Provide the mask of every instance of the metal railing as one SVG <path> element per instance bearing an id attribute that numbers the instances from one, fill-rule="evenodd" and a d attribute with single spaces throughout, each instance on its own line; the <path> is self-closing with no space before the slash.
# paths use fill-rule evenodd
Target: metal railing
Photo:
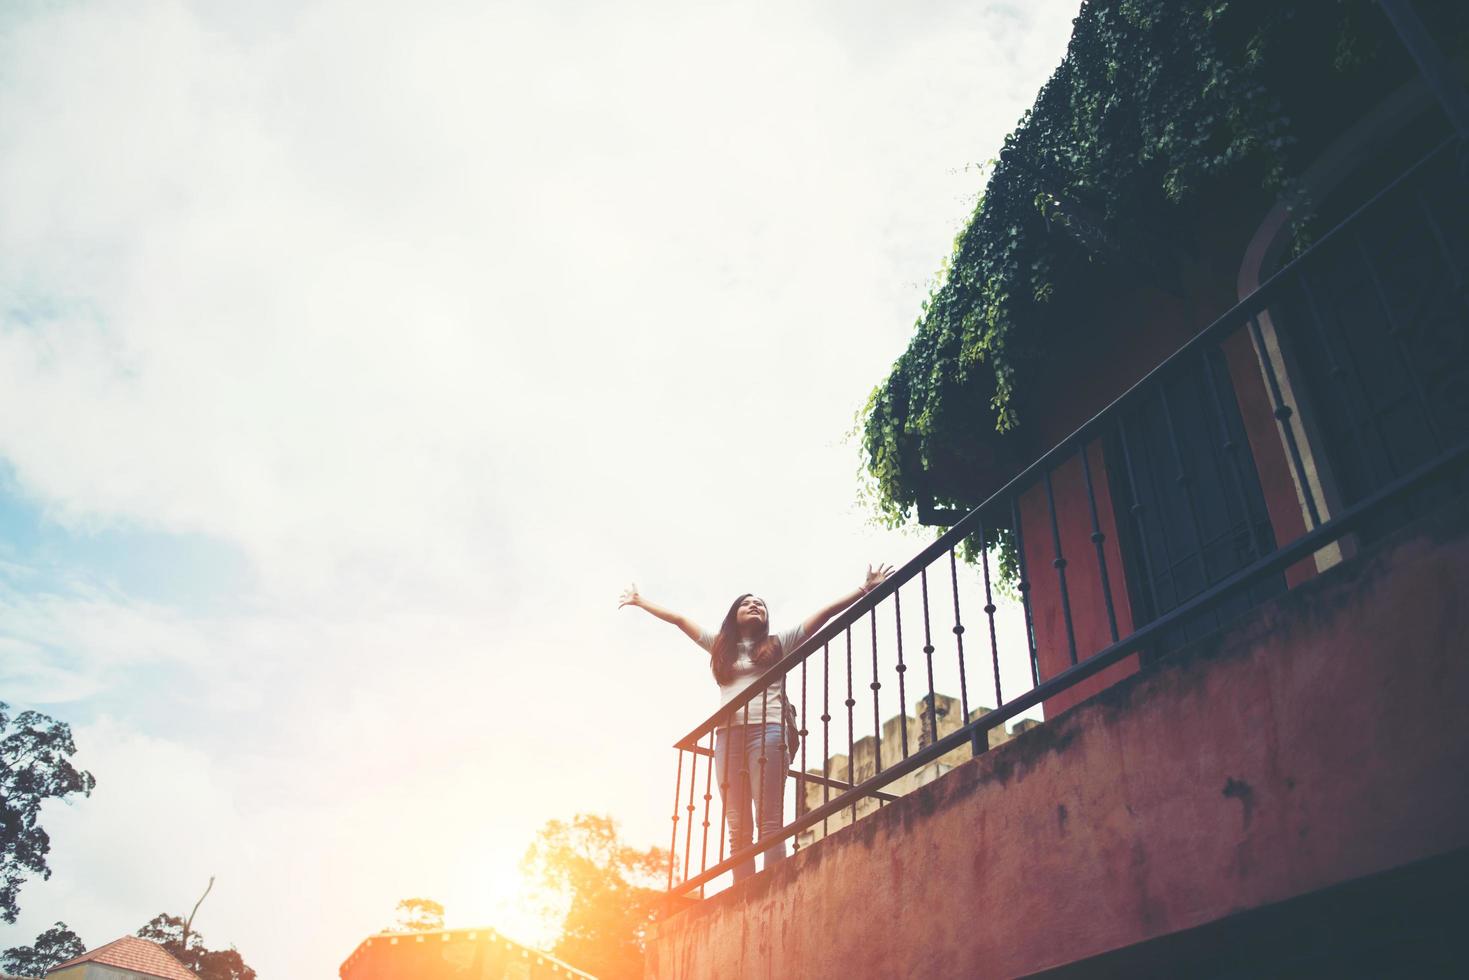
<path id="1" fill-rule="evenodd" d="M 1423 508 L 1426 494 L 1462 491 L 1469 453 L 1469 294 L 1469 199 L 1461 166 L 1462 143 L 1443 143 L 957 523 L 867 594 L 753 680 L 743 693 L 679 739 L 668 886 L 674 896 L 696 893 L 736 866 L 849 810 L 853 820 L 862 801 L 891 802 L 900 780 L 956 751 L 985 752 L 992 731 L 1139 651 L 1165 652 L 1267 596 L 1290 567 L 1383 533 Z M 745 720 L 778 681 L 797 710 L 799 743 L 782 790 L 780 830 L 727 855 L 722 787 L 714 786 L 716 727 Z M 1281 519 L 1279 493 L 1268 516 L 1258 490 L 1261 448 L 1276 454 L 1297 494 L 1295 522 Z M 934 713 L 936 672 L 958 682 L 962 723 L 942 734 Z M 1251 439 L 1241 419 L 1274 418 L 1279 443 L 1263 447 L 1258 424 Z M 1002 539 L 1014 555 L 1013 580 L 1003 587 L 994 562 Z M 895 684 L 900 724 L 884 728 L 882 700 Z M 911 738 L 907 708 L 910 692 L 928 706 Z M 976 710 L 980 686 L 993 682 L 995 710 Z M 859 741 L 870 747 L 871 772 L 852 766 Z M 1031 564 L 1044 552 L 1051 560 L 1042 589 Z M 1086 608 L 1073 609 L 1073 589 L 1088 580 Z M 1091 640 L 1078 639 L 1077 611 L 1085 613 Z M 1069 489 L 1072 509 L 1057 508 L 1057 488 Z M 977 615 L 983 615 L 978 642 L 965 643 Z M 977 559 L 972 567 L 958 559 L 966 540 Z M 845 766 L 832 767 L 833 751 L 845 748 Z M 1241 363 L 1257 373 L 1242 385 Z M 1042 660 L 1061 669 L 1042 677 Z"/>

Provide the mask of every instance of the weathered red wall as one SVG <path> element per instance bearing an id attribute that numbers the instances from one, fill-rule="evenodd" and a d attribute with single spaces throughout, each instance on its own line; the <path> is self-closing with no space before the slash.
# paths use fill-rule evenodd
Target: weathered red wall
<path id="1" fill-rule="evenodd" d="M 647 960 L 649 977 L 1012 976 L 1071 962 L 1469 845 L 1469 728 L 1462 715 L 1469 698 L 1469 602 L 1469 509 L 1450 510 L 1252 611 L 1227 628 L 805 850 L 774 868 L 661 923 Z"/>

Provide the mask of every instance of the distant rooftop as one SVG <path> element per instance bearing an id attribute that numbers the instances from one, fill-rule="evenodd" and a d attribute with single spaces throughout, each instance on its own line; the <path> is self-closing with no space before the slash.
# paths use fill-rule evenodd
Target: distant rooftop
<path id="1" fill-rule="evenodd" d="M 89 962 L 121 968 L 165 980 L 198 980 L 197 976 L 184 967 L 177 959 L 156 943 L 134 936 L 125 936 L 57 965 L 48 970 L 48 975 L 69 967 Z"/>

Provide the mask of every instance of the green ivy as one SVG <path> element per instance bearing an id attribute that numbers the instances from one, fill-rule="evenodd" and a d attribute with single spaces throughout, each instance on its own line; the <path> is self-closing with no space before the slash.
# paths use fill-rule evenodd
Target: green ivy
<path id="1" fill-rule="evenodd" d="M 922 308 L 911 343 L 867 401 L 859 422 L 871 503 L 882 521 L 894 527 L 909 521 L 920 499 L 967 509 L 993 452 L 1022 421 L 1019 391 L 1039 363 L 1066 311 L 1078 309 L 1103 275 L 1167 285 L 1176 273 L 1176 255 L 1187 251 L 1202 193 L 1229 180 L 1257 189 L 1262 206 L 1286 190 L 1313 151 L 1413 71 L 1372 0 L 1319 0 L 1294 4 L 1257 0 L 1092 0 L 1081 7 L 1066 55 L 989 170 L 987 185 Z M 1463 44 L 1467 4 L 1419 0 L 1418 7 Z"/>

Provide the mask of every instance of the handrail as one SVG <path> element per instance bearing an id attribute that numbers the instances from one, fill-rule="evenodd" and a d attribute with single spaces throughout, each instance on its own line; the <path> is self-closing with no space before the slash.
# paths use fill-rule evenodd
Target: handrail
<path id="1" fill-rule="evenodd" d="M 1469 468 L 1469 441 L 1449 445 L 1433 386 L 1447 366 L 1415 366 L 1405 331 L 1430 329 L 1396 319 L 1358 221 L 1396 192 L 1424 252 L 1403 257 L 1434 271 L 1413 281 L 1423 291 L 1462 281 L 1466 271 L 1458 224 L 1469 203 L 1460 175 L 1436 170 L 1433 185 L 1407 186 L 1458 144 L 1442 141 L 1319 239 L 921 549 L 891 576 L 755 677 L 744 689 L 675 744 L 679 759 L 668 888 L 674 894 L 700 888 L 732 869 L 738 878 L 759 855 L 820 824 L 821 835 L 859 816 L 858 804 L 875 799 L 880 807 L 913 787 L 898 782 L 969 744 L 975 755 L 989 748 L 991 732 L 1141 650 L 1172 647 L 1187 627 L 1250 590 L 1250 604 L 1286 586 L 1285 570 L 1356 530 L 1380 533 L 1386 513 L 1432 481 Z M 719 812 L 718 855 L 709 854 L 715 729 L 775 683 L 799 673 L 799 764 L 779 749 L 769 753 L 796 782 L 797 816 L 785 821 L 786 785 L 782 776 L 777 815 L 752 844 L 737 802 Z M 1419 415 L 1394 423 L 1372 414 L 1366 381 L 1373 365 L 1355 361 L 1346 326 L 1322 300 L 1333 281 L 1344 276 L 1370 282 L 1377 305 L 1359 325 L 1362 343 L 1383 343 L 1396 350 Z M 1254 423 L 1276 422 L 1284 465 L 1310 518 L 1283 543 L 1253 466 L 1268 444 L 1252 438 L 1224 342 L 1242 335 L 1256 347 L 1265 401 L 1248 402 Z M 989 550 L 1000 533 L 1014 535 L 1021 605 L 1003 615 L 1021 618 L 1030 672 L 1024 692 L 1004 698 Z M 980 688 L 972 671 L 967 689 L 962 593 L 973 596 L 978 580 L 961 588 L 957 546 L 977 536 L 996 709 L 969 710 Z M 1356 445 L 1329 449 L 1355 464 L 1360 480 L 1326 516 L 1308 468 L 1335 461 L 1299 413 L 1303 400 L 1318 424 L 1329 425 L 1335 410 Z M 1095 545 L 1095 566 L 1071 572 L 1091 576 L 1090 637 L 1080 651 L 1066 571 Z M 1433 434 L 1425 448 L 1381 463 L 1367 456 L 1369 429 L 1386 448 L 1385 431 L 1406 423 Z M 1141 625 L 1119 632 L 1105 542 L 1111 535 L 1122 561 Z M 940 734 L 934 654 L 950 621 L 954 635 L 944 656 L 956 655 L 958 690 Z M 882 722 L 880 690 L 896 670 L 899 717 Z M 916 750 L 910 752 L 909 694 L 926 689 Z M 1076 521 L 1061 534 L 1057 488 L 1070 490 Z M 738 771 L 746 808 L 754 802 L 756 758 Z M 1206 566 L 1204 548 L 1236 537 L 1225 563 Z M 896 631 L 896 659 L 879 652 L 879 623 Z M 853 641 L 871 625 L 870 685 L 866 652 L 855 662 Z M 845 663 L 845 720 L 830 700 Z M 914 593 L 921 596 L 923 656 L 916 655 Z M 1043 560 L 1056 570 L 1049 586 L 1031 596 Z M 854 712 L 857 685 L 871 688 L 870 714 Z M 1464 308 L 1432 329 L 1469 329 Z M 1184 562 L 1193 562 L 1193 581 L 1181 587 L 1169 580 Z M 1273 326 L 1290 368 L 1267 346 L 1265 332 Z M 697 841 L 695 793 L 702 776 L 704 815 Z M 1215 478 L 1227 484 L 1202 497 L 1190 485 Z M 1109 494 L 1113 511 L 1103 525 L 1099 498 L 1093 484 Z M 819 697 L 820 733 L 807 706 L 808 689 Z M 1162 541 L 1157 557 L 1169 570 L 1155 579 L 1147 563 Z M 1101 440 L 1107 467 L 1094 480 L 1096 444 Z M 737 771 L 721 765 L 721 798 Z M 771 787 L 762 747 L 758 785 Z M 725 855 L 723 817 L 736 823 Z M 927 666 L 926 687 L 914 676 L 905 670 Z M 1329 265 L 1312 265 L 1341 241 Z M 1077 546 L 1089 516 L 1091 545 Z M 845 750 L 845 780 L 832 763 Z M 806 663 L 818 652 L 819 682 Z M 815 769 L 806 760 L 820 738 Z M 1054 626 L 1042 613 L 1056 602 Z M 675 886 L 680 845 L 684 872 Z M 965 601 L 971 630 L 978 616 Z M 693 760 L 684 783 L 684 753 Z"/>
<path id="2" fill-rule="evenodd" d="M 1465 441 L 1295 540 L 1242 569 L 1208 590 L 1060 673 L 852 788 L 849 795 L 819 806 L 787 824 L 778 834 L 770 835 L 707 870 L 678 884 L 677 891 L 686 891 L 706 884 L 733 868 L 849 806 L 852 796 L 876 795 L 877 789 L 975 740 L 976 733 L 988 732 L 1112 665 L 1166 633 L 1170 629 L 1255 583 L 1261 576 L 1282 569 L 1351 532 L 1403 496 L 1457 466 L 1469 463 L 1469 441 Z"/>
<path id="3" fill-rule="evenodd" d="M 1458 143 L 1457 138 L 1446 138 L 1365 203 L 1358 207 L 1306 250 L 1280 268 L 1249 295 L 1226 311 L 1098 412 L 974 508 L 878 586 L 850 606 L 751 681 L 748 687 L 673 744 L 674 748 L 686 751 L 780 677 L 838 636 L 939 557 L 980 529 L 982 513 L 1003 501 L 1090 438 L 1106 422 L 1143 393 L 1183 358 L 1199 352 L 1204 346 L 1265 310 L 1275 293 L 1291 282 L 1291 275 L 1343 233 L 1360 216 Z"/>

